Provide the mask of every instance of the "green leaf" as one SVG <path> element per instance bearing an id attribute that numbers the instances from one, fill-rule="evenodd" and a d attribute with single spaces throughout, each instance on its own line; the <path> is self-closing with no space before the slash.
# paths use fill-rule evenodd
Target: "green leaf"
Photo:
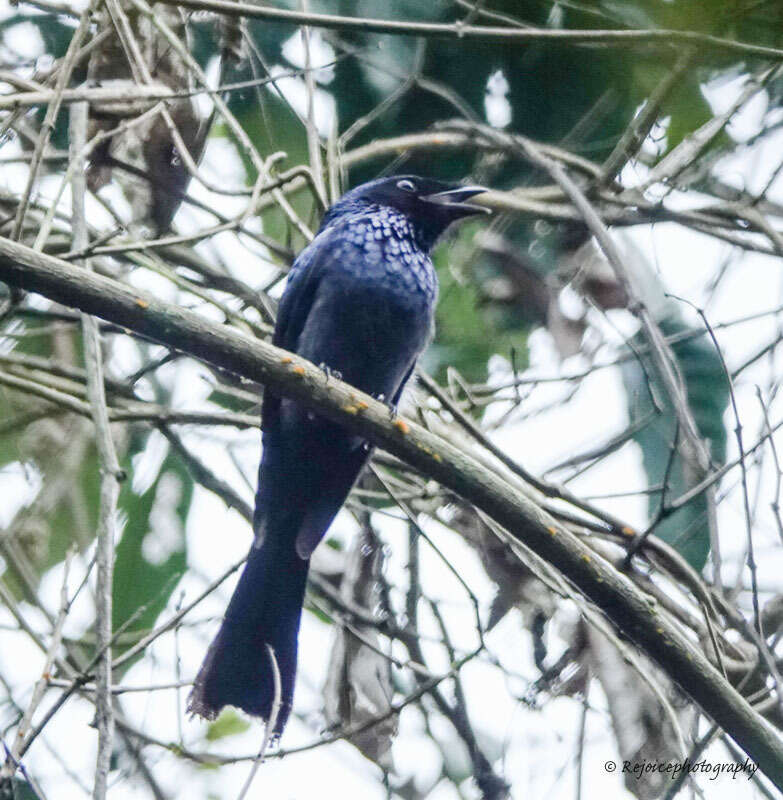
<path id="1" fill-rule="evenodd" d="M 74 27 L 63 23 L 62 18 L 55 14 L 29 14 L 20 12 L 12 15 L 4 20 L 0 21 L 0 35 L 19 24 L 30 23 L 36 27 L 43 39 L 45 52 L 50 54 L 57 58 L 61 58 L 65 53 L 74 31 Z"/>
<path id="2" fill-rule="evenodd" d="M 24 423 L 26 394 L 10 390 L 6 387 L 0 387 L 0 419 L 4 424 L 10 424 L 14 419 Z M 20 426 L 3 430 L 0 434 L 0 470 L 10 464 L 21 461 L 25 458 L 20 446 L 20 439 L 24 429 Z"/>
<path id="3" fill-rule="evenodd" d="M 3 800 L 40 800 L 37 794 L 29 783 L 21 778 L 14 777 L 0 779 L 0 797 Z"/>
<path id="4" fill-rule="evenodd" d="M 616 0 L 604 0 L 600 4 L 606 12 L 610 14 L 625 26 L 642 29 L 658 27 L 655 18 L 648 10 L 644 8 L 644 4 L 623 2 Z"/>
<path id="5" fill-rule="evenodd" d="M 17 539 L 33 569 L 26 574 L 36 581 L 47 570 L 64 560 L 67 552 L 74 545 L 82 552 L 88 548 L 94 539 L 97 526 L 100 480 L 98 456 L 92 441 L 86 441 L 83 436 L 74 436 L 65 455 L 63 443 L 57 440 L 49 458 L 44 460 L 39 454 L 36 464 L 43 474 L 44 489 L 31 506 L 20 511 Z M 37 425 L 45 424 L 56 439 L 58 429 L 61 435 L 68 432 L 68 425 L 74 425 L 75 419 L 66 417 L 63 421 L 64 428 L 59 428 L 60 420 L 45 420 Z M 17 598 L 26 597 L 22 586 L 9 563 L 9 571 L 6 577 L 9 587 Z M 79 459 L 73 464 L 74 454 Z M 42 428 L 35 428 L 39 434 Z"/>
<path id="6" fill-rule="evenodd" d="M 673 94 L 664 109 L 670 113 L 670 121 L 667 129 L 666 152 L 670 151 L 715 115 L 694 80 L 681 86 Z M 724 131 L 712 140 L 710 147 L 724 145 L 730 142 L 728 135 Z"/>
<path id="7" fill-rule="evenodd" d="M 436 337 L 424 356 L 424 368 L 440 381 L 444 381 L 447 367 L 456 368 L 467 381 L 480 383 L 486 381 L 490 356 L 497 354 L 509 358 L 512 349 L 525 356 L 527 349 L 528 322 L 512 319 L 492 305 L 482 301 L 477 286 L 478 278 L 472 273 L 475 268 L 474 251 L 471 244 L 476 230 L 475 224 L 462 227 L 453 245 L 439 248 L 434 255 L 440 285 L 438 306 L 436 312 Z M 459 264 L 464 264 L 470 274 L 459 274 Z"/>
<path id="8" fill-rule="evenodd" d="M 234 710 L 229 708 L 222 711 L 218 718 L 209 724 L 205 736 L 206 740 L 212 742 L 243 733 L 250 728 L 250 723 L 238 715 Z"/>
<path id="9" fill-rule="evenodd" d="M 713 117 L 714 113 L 702 92 L 698 70 L 689 70 L 671 91 L 661 107 L 660 118 L 669 117 L 669 123 L 666 129 L 666 147 L 660 157 L 664 156 Z M 634 66 L 634 80 L 642 94 L 652 92 L 673 67 L 672 63 L 652 63 L 642 60 Z M 708 147 L 712 148 L 724 146 L 730 143 L 731 139 L 724 131 L 714 138 Z"/>
<path id="10" fill-rule="evenodd" d="M 283 151 L 287 154 L 287 159 L 278 165 L 281 170 L 296 164 L 307 164 L 309 160 L 305 128 L 293 111 L 271 90 L 264 88 L 261 93 L 262 103 L 261 108 L 256 102 L 243 102 L 237 97 L 233 98 L 230 107 L 260 155 L 264 158 L 274 152 Z M 275 204 L 260 215 L 265 235 L 284 243 L 291 238 L 294 249 L 302 248 L 306 243 L 295 229 L 291 228 L 287 218 Z M 215 134 L 226 136 L 235 146 L 245 168 L 248 184 L 254 184 L 258 176 L 250 156 L 230 132 L 225 125 L 218 125 Z M 314 203 L 310 192 L 306 190 L 288 198 L 295 211 L 307 223 L 312 221 Z"/>
<path id="11" fill-rule="evenodd" d="M 94 540 L 98 517 L 100 488 L 100 462 L 94 445 L 91 441 L 86 448 L 85 455 L 79 467 L 75 482 L 65 496 L 53 509 L 48 517 L 52 533 L 49 543 L 49 554 L 42 571 L 47 569 L 63 560 L 70 546 L 74 543 L 82 550 L 86 549 Z"/>
<path id="12" fill-rule="evenodd" d="M 208 401 L 214 403 L 227 410 L 237 413 L 253 413 L 259 411 L 260 403 L 260 399 L 254 403 L 239 397 L 232 393 L 224 391 L 219 388 L 214 388 L 208 397 Z"/>
<path id="13" fill-rule="evenodd" d="M 674 344 L 672 348 L 685 384 L 689 406 L 701 436 L 708 442 L 713 461 L 718 464 L 725 462 L 726 434 L 723 417 L 728 401 L 728 385 L 722 363 L 706 333 Z M 643 357 L 645 371 L 635 359 L 623 366 L 623 377 L 628 399 L 631 422 L 650 414 L 653 409 L 648 390 L 648 374 L 652 378 L 657 396 L 664 406 L 664 412 L 633 437 L 641 448 L 648 486 L 657 487 L 663 483 L 671 457 L 671 451 L 676 431 L 676 417 L 661 380 L 648 355 Z M 704 568 L 710 549 L 707 502 L 703 493 L 657 524 L 653 531 L 655 535 L 672 545 L 696 570 Z M 686 474 L 682 457 L 674 455 L 667 480 L 667 500 L 672 501 L 694 485 Z M 681 318 L 675 318 L 659 324 L 665 336 L 694 331 Z M 659 493 L 650 494 L 648 505 L 649 518 L 654 519 L 659 509 L 661 497 Z M 634 345 L 643 348 L 644 342 L 639 334 Z"/>
<path id="14" fill-rule="evenodd" d="M 9 326 L 19 338 L 8 340 L 13 342 L 13 352 L 21 354 L 50 358 L 53 354 L 53 335 L 49 321 L 29 317 L 20 325 Z M 6 424 L 13 420 L 23 421 L 30 408 L 29 395 L 23 392 L 0 387 L 0 419 Z M 29 455 L 19 448 L 26 426 L 11 428 L 0 433 L 0 468 L 9 463 L 26 459 Z M 72 341 L 74 349 L 80 346 L 80 337 L 68 334 L 61 330 L 57 333 L 66 343 Z"/>
<path id="15" fill-rule="evenodd" d="M 133 641 L 129 634 L 146 632 L 153 627 L 157 618 L 166 606 L 186 566 L 186 547 L 185 526 L 193 495 L 193 481 L 183 463 L 170 453 L 164 461 L 152 486 L 140 495 L 134 493 L 129 481 L 123 487 L 119 505 L 128 518 L 116 550 L 113 596 L 113 630 L 126 625 L 121 641 Z"/>
<path id="16" fill-rule="evenodd" d="M 42 38 L 43 42 L 44 52 L 56 59 L 63 58 L 74 32 L 74 27 L 63 23 L 62 18 L 55 14 L 35 14 L 17 13 L 0 22 L 0 39 L 4 38 L 4 33 L 19 24 L 29 23 L 35 26 Z M 54 147 L 61 149 L 67 149 L 68 143 L 68 114 L 60 114 L 55 123 L 51 138 L 51 142 Z M 86 78 L 86 70 L 83 63 L 78 64 L 74 72 L 74 83 L 80 83 Z M 43 122 L 45 114 L 45 106 L 39 106 L 33 112 L 39 125 Z"/>

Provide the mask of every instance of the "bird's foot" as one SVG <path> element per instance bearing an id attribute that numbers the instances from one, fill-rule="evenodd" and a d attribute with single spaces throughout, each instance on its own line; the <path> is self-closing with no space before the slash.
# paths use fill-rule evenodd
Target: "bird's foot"
<path id="1" fill-rule="evenodd" d="M 398 415 L 398 408 L 397 404 L 393 402 L 389 403 L 386 403 L 386 396 L 382 393 L 377 395 L 373 395 L 374 399 L 386 405 L 389 416 L 390 421 L 394 421 Z"/>
<path id="2" fill-rule="evenodd" d="M 337 380 L 342 380 L 342 373 L 339 371 L 332 368 L 324 362 L 319 363 L 319 367 L 325 375 L 326 381 L 328 384 L 329 379 L 333 378 Z"/>

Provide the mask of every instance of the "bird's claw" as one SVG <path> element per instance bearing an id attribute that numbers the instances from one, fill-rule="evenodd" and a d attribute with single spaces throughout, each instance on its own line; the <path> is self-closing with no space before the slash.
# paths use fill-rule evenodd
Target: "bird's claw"
<path id="1" fill-rule="evenodd" d="M 332 368 L 324 362 L 319 363 L 319 367 L 325 375 L 326 381 L 328 384 L 329 379 L 333 378 L 337 380 L 342 380 L 342 373 L 339 371 Z"/>
<path id="2" fill-rule="evenodd" d="M 395 402 L 386 403 L 386 397 L 383 393 L 376 395 L 374 395 L 374 399 L 386 405 L 389 416 L 390 421 L 394 421 L 398 415 L 398 408 Z"/>

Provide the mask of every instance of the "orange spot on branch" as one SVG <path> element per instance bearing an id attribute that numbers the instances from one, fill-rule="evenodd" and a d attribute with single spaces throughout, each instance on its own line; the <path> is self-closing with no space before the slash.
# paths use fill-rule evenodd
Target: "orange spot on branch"
<path id="1" fill-rule="evenodd" d="M 394 420 L 394 426 L 401 434 L 406 435 L 410 432 L 410 427 L 405 421 L 401 419 Z"/>

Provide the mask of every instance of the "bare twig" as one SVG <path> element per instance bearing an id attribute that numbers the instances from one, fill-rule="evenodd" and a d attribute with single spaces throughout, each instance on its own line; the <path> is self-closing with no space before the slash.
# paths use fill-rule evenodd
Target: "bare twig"
<path id="1" fill-rule="evenodd" d="M 265 7 L 227 0 L 162 0 L 168 4 L 199 10 L 212 11 L 218 13 L 348 31 L 462 39 L 474 38 L 518 41 L 544 41 L 625 46 L 658 43 L 668 46 L 685 43 L 753 56 L 783 60 L 783 51 L 777 48 L 746 43 L 691 31 L 659 29 L 645 30 L 573 30 L 554 28 L 536 28 L 473 26 L 458 22 L 454 24 L 400 21 L 297 12 L 285 9 Z"/>
<path id="2" fill-rule="evenodd" d="M 40 166 L 42 157 L 53 131 L 60 107 L 60 98 L 70 79 L 81 44 L 89 29 L 89 21 L 99 0 L 92 0 L 81 14 L 79 23 L 69 43 L 67 51 L 60 68 L 54 89 L 55 97 L 48 107 L 35 148 L 27 179 L 27 182 L 17 209 L 11 236 L 15 241 L 20 238 L 27 209 Z"/>
<path id="3" fill-rule="evenodd" d="M 119 465 L 110 429 L 103 376 L 101 345 L 97 321 L 87 313 L 82 318 L 88 395 L 91 406 L 101 473 L 100 506 L 96 558 L 97 577 L 96 588 L 96 629 L 98 646 L 105 649 L 97 671 L 96 694 L 96 717 L 99 741 L 93 794 L 94 800 L 106 800 L 114 734 L 113 701 L 111 694 L 112 583 L 117 506 L 120 480 L 124 477 Z M 84 204 L 86 191 L 84 155 L 88 120 L 88 104 L 78 103 L 71 107 L 70 134 L 73 160 L 76 164 L 72 181 L 74 247 L 78 249 L 87 246 L 88 238 Z M 89 262 L 85 262 L 85 269 L 90 270 Z"/>
<path id="4" fill-rule="evenodd" d="M 266 751 L 273 737 L 282 701 L 281 677 L 275 653 L 271 645 L 267 644 L 266 647 L 273 674 L 273 698 L 269 718 L 265 727 L 264 735 L 260 749 L 249 774 L 236 800 L 244 800 L 249 791 L 258 769 L 263 762 Z"/>

